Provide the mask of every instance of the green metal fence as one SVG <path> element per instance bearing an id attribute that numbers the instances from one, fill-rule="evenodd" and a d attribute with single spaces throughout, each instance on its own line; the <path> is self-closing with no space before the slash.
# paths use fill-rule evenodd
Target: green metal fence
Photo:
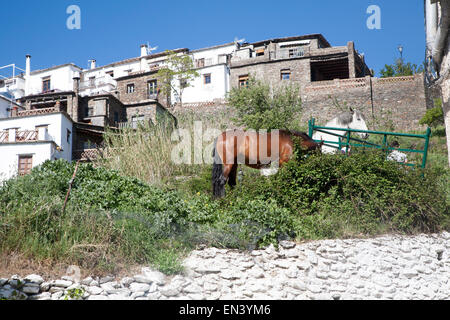
<path id="1" fill-rule="evenodd" d="M 422 160 L 421 167 L 425 169 L 428 153 L 429 139 L 431 135 L 431 129 L 428 127 L 425 134 L 413 134 L 393 132 L 389 132 L 365 130 L 360 130 L 352 129 L 317 126 L 315 124 L 315 119 L 313 118 L 308 121 L 309 131 L 309 136 L 312 137 L 315 131 L 321 132 L 339 137 L 338 142 L 334 141 L 323 141 L 324 145 L 341 150 L 345 147 L 345 152 L 348 153 L 348 147 L 364 147 L 380 149 L 386 152 L 386 157 L 390 151 L 396 150 L 398 151 L 422 154 Z M 423 139 L 425 140 L 424 148 L 423 150 L 419 149 L 394 148 L 389 146 L 387 142 L 387 136 L 399 136 Z M 383 141 L 381 145 L 353 137 L 351 137 L 351 133 L 366 133 L 370 134 L 383 135 Z M 340 135 L 326 130 L 340 131 L 344 131 L 345 135 Z M 409 163 L 404 163 L 404 165 L 411 166 L 416 166 L 415 164 Z M 356 140 L 356 144 L 352 142 Z M 322 142 L 317 140 L 316 140 L 316 142 Z"/>

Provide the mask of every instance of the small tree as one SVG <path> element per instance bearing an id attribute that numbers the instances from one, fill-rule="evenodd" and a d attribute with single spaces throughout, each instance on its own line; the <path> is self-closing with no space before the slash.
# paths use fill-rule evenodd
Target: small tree
<path id="1" fill-rule="evenodd" d="M 436 98 L 435 100 L 434 98 L 434 103 L 435 107 L 432 108 L 427 110 L 424 116 L 420 119 L 419 124 L 422 125 L 427 125 L 431 127 L 436 127 L 439 125 L 443 125 L 444 123 L 444 118 L 442 106 L 442 99 L 440 98 Z"/>
<path id="2" fill-rule="evenodd" d="M 302 106 L 299 87 L 291 84 L 282 85 L 277 88 L 273 88 L 268 84 L 250 77 L 248 85 L 238 88 L 233 88 L 230 92 L 228 98 L 228 104 L 236 110 L 237 115 L 233 120 L 237 125 L 256 130 L 263 129 L 292 129 L 296 124 L 295 122 Z"/>
<path id="3" fill-rule="evenodd" d="M 172 93 L 178 98 L 180 106 L 182 106 L 182 98 L 184 89 L 191 86 L 191 81 L 198 77 L 199 73 L 194 68 L 194 64 L 191 57 L 185 54 L 181 55 L 170 50 L 165 51 L 168 56 L 166 62 L 166 67 L 160 69 L 157 74 L 157 78 L 159 83 L 159 89 L 162 94 L 171 95 Z"/>
<path id="4" fill-rule="evenodd" d="M 410 62 L 404 63 L 403 58 L 402 60 L 401 58 L 396 60 L 394 64 L 390 65 L 385 64 L 384 68 L 380 70 L 380 77 L 383 78 L 391 77 L 406 76 L 410 76 L 424 71 L 424 69 L 422 65 L 418 66 L 415 64 L 411 64 Z"/>

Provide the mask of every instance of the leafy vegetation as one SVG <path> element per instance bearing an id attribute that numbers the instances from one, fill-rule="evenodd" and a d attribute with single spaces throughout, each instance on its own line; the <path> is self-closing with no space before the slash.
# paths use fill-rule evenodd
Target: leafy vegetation
<path id="1" fill-rule="evenodd" d="M 418 66 L 417 65 L 410 62 L 405 63 L 402 59 L 397 59 L 394 64 L 389 65 L 385 64 L 384 68 L 380 70 L 380 77 L 382 78 L 391 77 L 406 76 L 410 76 L 424 71 L 424 69 L 422 65 Z"/>
<path id="2" fill-rule="evenodd" d="M 260 129 L 296 129 L 295 119 L 297 119 L 302 106 L 299 87 L 292 84 L 283 85 L 278 88 L 272 88 L 270 84 L 263 82 L 250 76 L 248 86 L 238 88 L 234 88 L 230 91 L 228 99 L 228 104 L 236 110 L 236 117 L 233 119 L 238 126 L 243 126 L 249 129 L 259 130 Z"/>

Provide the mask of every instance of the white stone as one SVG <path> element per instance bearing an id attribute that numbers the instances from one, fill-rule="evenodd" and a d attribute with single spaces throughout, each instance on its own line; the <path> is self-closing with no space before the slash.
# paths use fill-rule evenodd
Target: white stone
<path id="1" fill-rule="evenodd" d="M 38 294 L 40 291 L 40 286 L 38 284 L 34 284 L 31 283 L 27 284 L 20 290 L 23 292 L 27 294 Z"/>
<path id="2" fill-rule="evenodd" d="M 202 288 L 198 285 L 194 283 L 191 283 L 183 288 L 183 291 L 186 293 L 190 294 L 194 294 L 201 293 L 202 292 Z"/>
<path id="3" fill-rule="evenodd" d="M 162 273 L 158 271 L 151 270 L 149 269 L 143 268 L 143 272 L 146 277 L 158 285 L 164 285 L 166 282 L 166 276 Z"/>
<path id="4" fill-rule="evenodd" d="M 96 286 L 91 286 L 89 287 L 88 287 L 87 291 L 92 295 L 99 295 L 105 291 L 100 287 Z"/>
<path id="5" fill-rule="evenodd" d="M 418 274 L 418 272 L 417 271 L 412 269 L 408 269 L 403 272 L 403 275 L 409 279 L 417 276 Z"/>
<path id="6" fill-rule="evenodd" d="M 101 285 L 105 283 L 110 282 L 114 280 L 114 277 L 112 276 L 106 276 L 101 278 L 100 278 L 98 282 Z"/>
<path id="7" fill-rule="evenodd" d="M 146 283 L 141 283 L 133 282 L 135 283 L 131 283 L 129 286 L 130 291 L 134 293 L 137 292 L 144 292 L 144 293 L 149 291 L 150 289 L 150 285 Z"/>
<path id="8" fill-rule="evenodd" d="M 87 285 L 88 286 L 93 282 L 93 278 L 92 277 L 88 277 L 84 279 L 81 281 L 82 286 L 83 285 Z"/>
<path id="9" fill-rule="evenodd" d="M 35 283 L 35 284 L 39 285 L 43 283 L 44 281 L 44 280 L 40 275 L 32 274 L 27 276 L 26 276 L 24 280 L 27 282 Z"/>
<path id="10" fill-rule="evenodd" d="M 51 285 L 55 287 L 66 288 L 72 285 L 73 283 L 72 281 L 64 280 L 56 280 L 52 282 Z"/>
<path id="11" fill-rule="evenodd" d="M 29 300 L 51 300 L 52 294 L 48 292 L 44 292 L 42 293 L 33 295 L 28 297 Z"/>
<path id="12" fill-rule="evenodd" d="M 150 284 L 154 281 L 153 280 L 149 278 L 145 275 L 137 275 L 133 277 L 134 281 L 138 282 L 139 283 L 146 284 Z"/>
<path id="13" fill-rule="evenodd" d="M 89 296 L 87 300 L 110 300 L 108 296 L 104 295 L 93 295 Z"/>
<path id="14" fill-rule="evenodd" d="M 160 289 L 160 293 L 164 296 L 169 297 L 173 297 L 177 296 L 180 292 L 178 288 L 168 285 L 170 286 L 163 287 Z"/>

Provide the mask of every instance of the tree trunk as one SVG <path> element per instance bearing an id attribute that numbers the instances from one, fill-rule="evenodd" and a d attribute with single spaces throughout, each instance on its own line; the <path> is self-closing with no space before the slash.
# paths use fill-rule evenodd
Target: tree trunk
<path id="1" fill-rule="evenodd" d="M 447 144 L 448 154 L 448 162 L 450 167 L 450 77 L 448 76 L 447 75 L 447 79 L 443 80 L 441 88 L 442 88 L 442 100 L 443 98 L 442 104 L 446 133 Z"/>

